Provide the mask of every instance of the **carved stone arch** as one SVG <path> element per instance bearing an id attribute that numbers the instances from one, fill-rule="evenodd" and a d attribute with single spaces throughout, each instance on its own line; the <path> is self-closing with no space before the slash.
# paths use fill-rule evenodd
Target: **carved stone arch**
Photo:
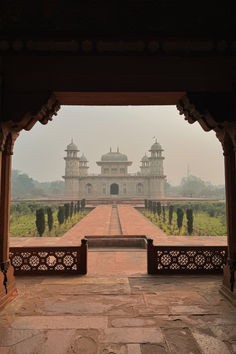
<path id="1" fill-rule="evenodd" d="M 86 193 L 88 194 L 92 194 L 93 190 L 93 187 L 91 183 L 87 183 L 86 186 Z"/>
<path id="2" fill-rule="evenodd" d="M 138 184 L 137 182 L 136 188 L 136 192 L 139 194 L 143 194 L 144 188 L 143 183 L 139 182 Z"/>

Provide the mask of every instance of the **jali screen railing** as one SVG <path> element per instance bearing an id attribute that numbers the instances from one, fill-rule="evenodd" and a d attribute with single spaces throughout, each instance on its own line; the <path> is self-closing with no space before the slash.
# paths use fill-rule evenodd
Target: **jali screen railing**
<path id="1" fill-rule="evenodd" d="M 75 274 L 87 274 L 87 240 L 83 239 L 81 242 L 81 246 L 74 247 L 68 246 L 54 246 L 46 247 L 42 246 L 30 247 L 10 247 L 10 257 L 11 263 L 14 268 L 14 274 L 18 275 L 22 274 L 23 275 L 30 274 L 28 275 L 44 274 L 46 275 L 51 274 L 55 275 L 56 274 L 68 273 Z"/>
<path id="2" fill-rule="evenodd" d="M 177 273 L 218 273 L 222 272 L 227 260 L 227 246 L 153 246 L 153 239 L 148 239 L 147 242 L 148 274 Z"/>

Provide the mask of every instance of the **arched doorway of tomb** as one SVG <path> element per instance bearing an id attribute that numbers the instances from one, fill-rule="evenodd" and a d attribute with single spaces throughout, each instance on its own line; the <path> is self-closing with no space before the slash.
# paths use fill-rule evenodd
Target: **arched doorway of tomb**
<path id="1" fill-rule="evenodd" d="M 93 189 L 92 185 L 89 183 L 86 185 L 86 190 L 87 194 L 91 194 Z"/>
<path id="2" fill-rule="evenodd" d="M 110 194 L 113 195 L 118 195 L 119 193 L 119 185 L 115 183 L 113 183 L 112 185 L 111 183 L 110 190 Z"/>
<path id="3" fill-rule="evenodd" d="M 143 192 L 143 188 L 144 190 L 143 185 L 142 183 L 138 183 L 136 186 L 136 190 L 138 194 L 142 194 Z"/>

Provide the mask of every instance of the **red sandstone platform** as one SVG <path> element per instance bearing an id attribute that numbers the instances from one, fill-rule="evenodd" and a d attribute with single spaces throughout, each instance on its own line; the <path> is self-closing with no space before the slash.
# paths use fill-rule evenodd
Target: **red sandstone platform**
<path id="1" fill-rule="evenodd" d="M 146 267 L 145 252 L 128 252 L 124 251 L 120 252 L 89 252 L 89 276 L 73 276 L 65 275 L 57 276 L 17 277 L 17 287 L 20 295 L 0 313 L 0 354 L 7 354 L 70 354 L 74 353 L 89 354 L 195 354 L 231 354 L 236 352 L 236 339 L 235 335 L 236 321 L 236 310 L 218 291 L 222 281 L 222 276 L 215 275 L 193 276 L 149 276 L 145 275 Z"/>

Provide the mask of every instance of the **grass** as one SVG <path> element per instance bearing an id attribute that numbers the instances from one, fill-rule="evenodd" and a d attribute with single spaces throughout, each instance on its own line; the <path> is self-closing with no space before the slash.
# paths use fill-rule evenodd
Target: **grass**
<path id="1" fill-rule="evenodd" d="M 225 217 L 226 216 L 222 215 L 211 217 L 205 212 L 194 213 L 193 230 L 192 235 L 199 236 L 226 236 L 227 234 Z M 148 218 L 151 222 L 161 229 L 168 235 L 188 235 L 187 228 L 186 223 L 187 225 L 186 215 L 184 216 L 183 225 L 180 231 L 178 228 L 177 225 L 177 216 L 175 212 L 173 214 L 172 224 L 169 226 L 168 217 L 168 211 L 166 214 L 165 221 L 161 214 L 160 218 L 156 215 L 150 212 L 145 210 L 143 211 L 143 215 Z"/>
<path id="2" fill-rule="evenodd" d="M 36 220 L 35 213 L 29 213 L 25 214 L 17 213 L 12 213 L 10 220 L 10 236 L 15 237 L 39 237 L 36 227 L 35 220 Z M 49 233 L 47 222 L 47 217 L 45 214 L 45 220 L 46 224 L 45 231 L 42 237 L 58 237 L 63 235 L 70 229 L 87 215 L 89 211 L 85 211 L 75 214 L 64 223 L 60 226 L 57 219 L 57 211 L 54 211 L 53 214 L 54 223 L 53 224 L 53 229 Z"/>

